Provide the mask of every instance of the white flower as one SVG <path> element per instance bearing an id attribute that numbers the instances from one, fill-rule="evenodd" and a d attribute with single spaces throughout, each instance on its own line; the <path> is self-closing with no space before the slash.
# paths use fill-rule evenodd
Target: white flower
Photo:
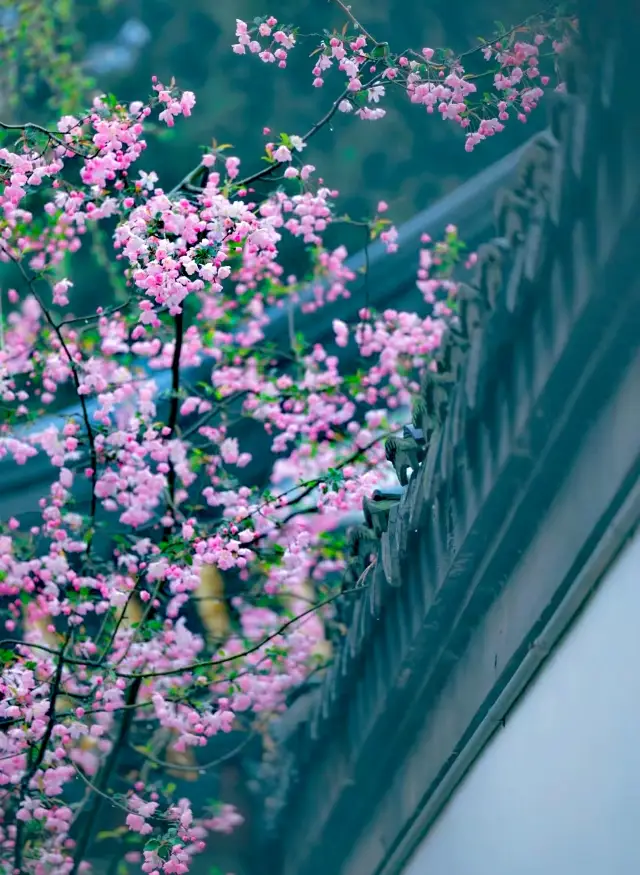
<path id="1" fill-rule="evenodd" d="M 150 190 L 154 188 L 155 184 L 158 180 L 158 175 L 154 172 L 147 173 L 144 171 L 140 171 L 139 182 L 142 188 Z"/>

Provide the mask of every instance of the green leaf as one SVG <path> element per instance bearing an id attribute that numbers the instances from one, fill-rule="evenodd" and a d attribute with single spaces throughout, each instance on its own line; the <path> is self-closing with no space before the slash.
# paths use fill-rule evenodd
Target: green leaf
<path id="1" fill-rule="evenodd" d="M 384 58 L 388 53 L 389 47 L 388 43 L 384 42 L 374 47 L 371 53 L 371 58 Z"/>
<path id="2" fill-rule="evenodd" d="M 337 469 L 333 468 L 329 468 L 325 476 L 325 480 L 328 485 L 331 489 L 337 489 L 344 481 L 344 475 L 342 470 Z"/>
<path id="3" fill-rule="evenodd" d="M 106 830 L 98 832 L 96 837 L 98 841 L 105 840 L 111 838 L 120 838 L 125 831 L 126 833 L 126 828 L 121 827 L 111 830 Z"/>

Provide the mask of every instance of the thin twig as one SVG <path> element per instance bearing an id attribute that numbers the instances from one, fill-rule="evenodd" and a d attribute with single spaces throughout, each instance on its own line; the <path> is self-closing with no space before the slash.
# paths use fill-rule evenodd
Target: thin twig
<path id="1" fill-rule="evenodd" d="M 351 7 L 346 5 L 342 0 L 333 0 L 340 8 L 343 12 L 351 21 L 354 25 L 374 46 L 381 45 L 364 27 L 354 15 L 351 10 Z"/>
<path id="2" fill-rule="evenodd" d="M 488 45 L 495 44 L 495 42 L 500 41 L 516 32 L 520 29 L 527 26 L 533 21 L 539 18 L 545 18 L 558 8 L 559 3 L 553 2 L 540 12 L 532 14 L 519 23 L 515 25 L 503 33 L 498 35 L 492 40 L 487 43 L 482 44 L 466 51 L 456 56 L 457 60 L 484 50 Z"/>
<path id="3" fill-rule="evenodd" d="M 355 588 L 336 593 L 319 602 L 283 624 L 272 633 L 241 653 L 235 654 L 217 659 L 197 662 L 181 668 L 176 668 L 158 672 L 148 672 L 140 674 L 133 674 L 116 672 L 117 677 L 140 680 L 150 678 L 164 677 L 185 672 L 191 672 L 199 668 L 208 668 L 224 664 L 252 654 L 259 650 L 268 643 L 279 636 L 290 627 L 307 616 L 335 601 L 342 596 L 356 591 Z M 358 587 L 357 591 L 361 591 L 365 587 Z"/>
<path id="4" fill-rule="evenodd" d="M 258 733 L 254 730 L 239 744 L 230 751 L 211 761 L 205 764 L 185 765 L 176 764 L 161 760 L 150 754 L 143 749 L 133 746 L 130 748 L 156 765 L 171 770 L 189 772 L 204 772 L 213 768 L 234 757 L 256 737 Z"/>
<path id="5" fill-rule="evenodd" d="M 20 124 L 9 124 L 0 122 L 0 129 L 8 131 L 22 131 L 23 135 L 29 130 L 34 130 L 47 136 L 49 140 L 67 151 L 70 151 L 78 157 L 86 158 L 92 156 L 79 151 L 69 144 L 60 139 L 56 132 L 53 132 L 37 124 L 31 122 Z M 99 150 L 94 154 L 99 154 Z"/>
<path id="6" fill-rule="evenodd" d="M 83 322 L 87 323 L 117 314 L 128 308 L 132 301 L 132 297 L 130 297 L 124 302 L 114 306 L 100 313 L 70 318 L 62 321 L 58 323 L 59 327 Z"/>

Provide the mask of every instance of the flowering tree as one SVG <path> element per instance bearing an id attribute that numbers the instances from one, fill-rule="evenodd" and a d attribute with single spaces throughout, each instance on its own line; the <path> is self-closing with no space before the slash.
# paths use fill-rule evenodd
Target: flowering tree
<path id="1" fill-rule="evenodd" d="M 343 246 L 329 250 L 323 242 L 327 228 L 343 221 L 335 193 L 303 158 L 308 141 L 335 116 L 351 112 L 367 123 L 384 117 L 384 101 L 395 91 L 463 129 L 467 151 L 514 120 L 525 121 L 548 87 L 558 87 L 557 59 L 577 25 L 562 11 L 536 16 L 462 56 L 426 47 L 399 53 L 367 32 L 340 0 L 344 30 L 327 34 L 313 54 L 311 83 L 318 88 L 343 80 L 324 117 L 306 134 L 266 134 L 262 167 L 245 175 L 225 145 L 214 145 L 175 190 L 166 192 L 156 174 L 136 169 L 151 118 L 172 126 L 190 115 L 196 96 L 154 80 L 151 98 L 125 106 L 112 97 L 98 97 L 83 117 L 61 116 L 56 128 L 0 124 L 9 134 L 0 152 L 0 258 L 16 279 L 5 298 L 0 340 L 1 456 L 21 466 L 37 455 L 50 460 L 51 481 L 34 510 L 37 523 L 6 519 L 0 528 L 0 589 L 2 620 L 0 699 L 0 872 L 63 875 L 88 871 L 99 852 L 99 816 L 115 813 L 126 851 L 117 855 L 121 872 L 186 873 L 211 831 L 229 831 L 242 817 L 228 804 L 202 804 L 178 793 L 169 775 L 203 768 L 195 753 L 220 732 L 260 733 L 286 705 L 288 693 L 328 659 L 341 595 L 366 585 L 366 573 L 345 585 L 344 520 L 388 475 L 384 450 L 425 375 L 436 370 L 444 338 L 457 331 L 457 272 L 474 265 L 452 226 L 437 244 L 425 238 L 415 266 L 425 312 L 375 311 L 365 302 L 356 325 L 334 320 L 335 350 L 309 344 L 295 329 L 295 311 L 327 312 L 359 282 Z M 69 312 L 69 264 L 96 223 L 113 231 L 113 266 L 126 281 L 127 301 L 86 315 Z M 300 35 L 270 17 L 248 24 L 238 20 L 234 51 L 283 68 Z M 394 256 L 398 237 L 382 202 L 364 228 Z M 285 239 L 303 245 L 309 270 L 302 276 L 289 275 L 281 252 Z M 288 314 L 288 340 L 279 346 L 266 341 L 269 322 L 283 308 Z M 79 405 L 67 414 L 42 418 L 69 384 Z M 256 448 L 269 459 L 270 476 L 262 483 L 247 477 Z M 207 364 L 211 379 L 193 386 L 185 375 L 191 366 Z M 241 424 L 252 422 L 254 441 L 247 444 Z M 165 390 L 158 372 L 171 374 Z"/>

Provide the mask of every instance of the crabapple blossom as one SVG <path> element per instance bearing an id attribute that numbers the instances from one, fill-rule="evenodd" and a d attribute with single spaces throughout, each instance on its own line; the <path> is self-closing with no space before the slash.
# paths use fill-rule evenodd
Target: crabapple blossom
<path id="1" fill-rule="evenodd" d="M 179 129 L 197 104 L 194 94 L 153 78 L 150 98 L 126 104 L 98 95 L 82 117 L 62 115 L 54 129 L 17 130 L 0 148 L 0 262 L 13 275 L 3 303 L 0 351 L 0 461 L 18 465 L 41 464 L 47 473 L 27 512 L 0 522 L 0 796 L 0 872 L 4 875 L 78 875 L 102 852 L 94 829 L 107 802 L 127 840 L 126 871 L 187 873 L 214 833 L 232 831 L 243 816 L 226 802 L 203 805 L 166 779 L 178 768 L 196 773 L 209 766 L 215 741 L 233 732 L 261 734 L 287 706 L 288 696 L 328 657 L 330 637 L 342 634 L 336 611 L 345 563 L 344 522 L 390 474 L 383 443 L 411 402 L 447 331 L 457 325 L 460 276 L 475 264 L 452 225 L 436 243 L 424 236 L 416 256 L 416 284 L 425 304 L 419 312 L 361 306 L 353 320 L 338 319 L 336 305 L 359 293 L 358 277 L 345 246 L 327 243 L 327 232 L 340 227 L 339 196 L 302 156 L 316 130 L 339 113 L 366 120 L 383 119 L 385 103 L 396 93 L 463 129 L 467 150 L 534 111 L 554 73 L 545 56 L 564 52 L 574 19 L 540 17 L 483 45 L 479 53 L 492 68 L 494 94 L 481 103 L 460 57 L 428 47 L 401 56 L 354 24 L 352 15 L 343 31 L 326 36 L 313 56 L 312 83 L 318 88 L 338 78 L 341 88 L 324 120 L 307 134 L 286 135 L 267 145 L 266 165 L 242 179 L 240 158 L 210 146 L 188 182 L 169 190 L 156 172 L 139 167 L 154 120 Z M 76 257 L 91 233 L 103 227 L 111 234 L 110 264 L 124 283 L 126 301 L 78 313 Z M 237 19 L 233 51 L 283 68 L 301 35 L 271 15 L 250 25 Z M 382 200 L 366 229 L 390 259 L 403 243 Z M 334 337 L 324 345 L 296 332 L 296 315 L 327 317 Z M 292 243 L 308 255 L 302 275 L 292 274 L 285 252 Z M 285 345 L 272 342 L 272 322 L 288 315 L 289 336 Z M 73 394 L 75 409 L 63 409 L 64 392 Z M 192 367 L 205 379 L 190 380 Z"/>

